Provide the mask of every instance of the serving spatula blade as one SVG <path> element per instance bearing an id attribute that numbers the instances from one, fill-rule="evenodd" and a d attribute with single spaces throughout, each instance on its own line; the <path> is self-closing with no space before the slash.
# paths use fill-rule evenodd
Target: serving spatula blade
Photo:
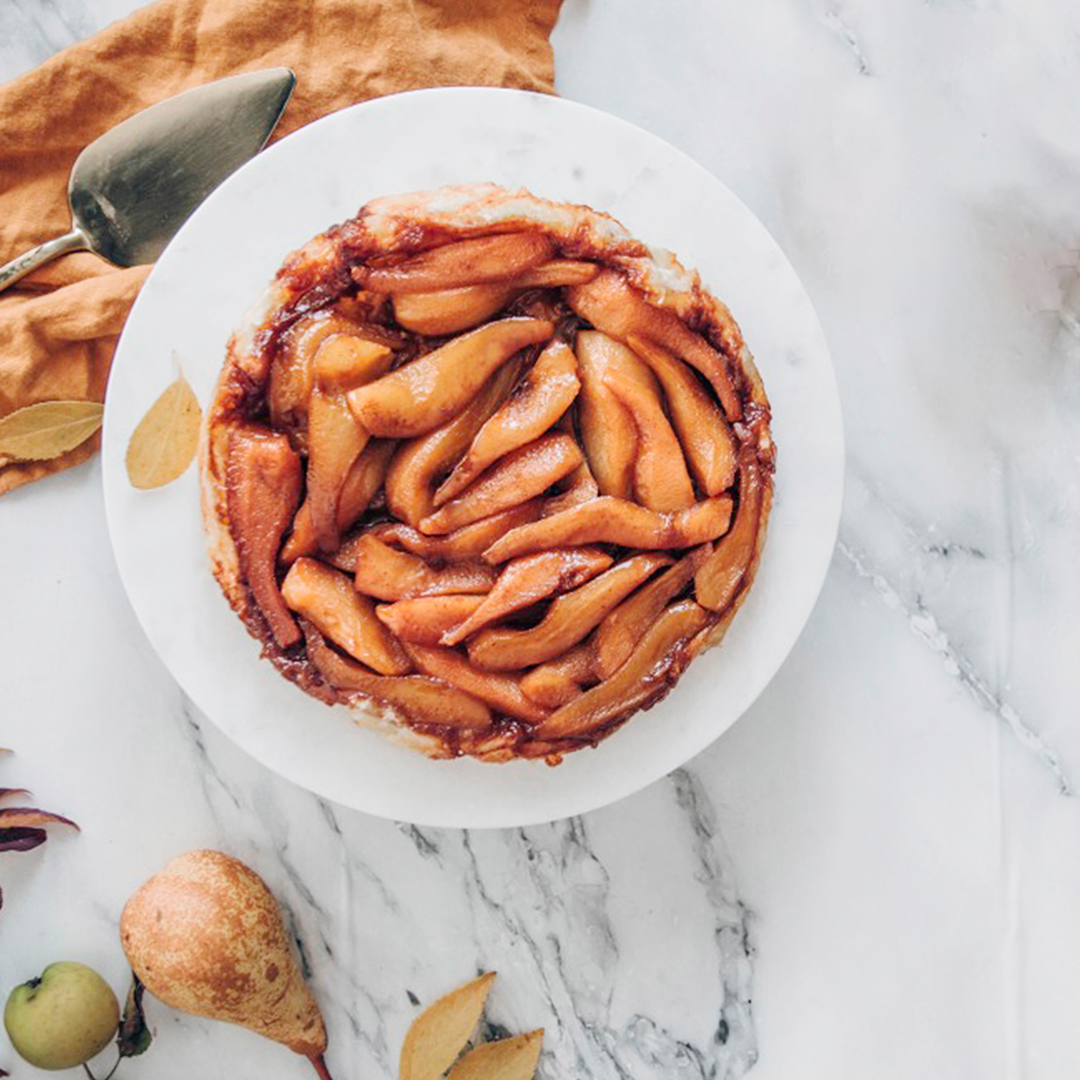
<path id="1" fill-rule="evenodd" d="M 281 115 L 295 86 L 295 74 L 288 68 L 272 68 L 221 79 L 167 99 L 140 112 L 107 131 L 83 150 L 73 166 L 68 191 L 73 223 L 70 233 L 45 243 L 0 268 L 0 291 L 51 258 L 71 251 L 88 250 L 121 267 L 153 262 L 198 205 L 222 182 L 264 147 Z"/>

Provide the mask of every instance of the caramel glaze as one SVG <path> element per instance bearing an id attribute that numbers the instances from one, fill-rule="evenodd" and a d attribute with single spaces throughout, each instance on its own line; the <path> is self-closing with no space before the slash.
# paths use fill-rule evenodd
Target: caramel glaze
<path id="1" fill-rule="evenodd" d="M 397 326 L 388 296 L 365 292 L 356 282 L 360 262 L 370 268 L 391 266 L 410 255 L 461 238 L 459 233 L 422 223 L 398 232 L 400 249 L 391 255 L 372 252 L 355 220 L 335 228 L 289 259 L 277 274 L 294 300 L 280 307 L 257 333 L 251 354 L 257 361 L 231 365 L 222 376 L 213 422 L 271 427 L 267 399 L 268 375 L 287 330 L 302 316 L 334 305 L 360 321 L 383 327 L 401 342 L 395 352 L 394 369 L 442 344 L 451 337 L 424 337 Z M 398 719 L 424 738 L 426 752 L 437 757 L 475 756 L 492 761 L 540 757 L 555 765 L 565 753 L 597 744 L 624 724 L 632 714 L 651 708 L 668 694 L 691 659 L 705 647 L 717 643 L 743 599 L 759 555 L 771 494 L 775 452 L 769 433 L 770 411 L 759 382 L 755 386 L 738 360 L 743 344 L 727 329 L 693 317 L 685 321 L 723 357 L 744 414 L 731 426 L 742 453 L 756 456 L 766 483 L 756 554 L 729 606 L 723 612 L 708 612 L 708 627 L 690 640 L 677 643 L 656 667 L 658 677 L 647 698 L 580 737 L 538 739 L 530 723 L 493 710 L 493 729 L 481 733 Z M 334 689 L 308 658 L 303 642 L 285 650 L 279 646 L 246 581 L 242 581 L 245 602 L 230 599 L 252 635 L 260 641 L 263 653 L 281 673 L 311 695 L 328 704 L 355 703 L 356 695 Z M 577 331 L 591 326 L 569 308 L 559 288 L 530 288 L 517 295 L 496 317 L 521 316 L 548 318 L 556 324 L 555 336 L 572 344 Z M 542 619 L 550 600 L 515 614 L 502 624 L 525 628 Z M 555 250 L 555 258 L 588 259 L 596 254 L 583 237 L 581 243 L 563 242 Z M 378 497 L 353 531 L 393 520 Z M 617 561 L 629 553 L 612 545 L 601 545 Z M 738 478 L 729 493 L 739 514 Z M 692 581 L 673 601 L 694 595 Z M 529 362 L 541 349 L 541 345 L 524 350 Z M 278 585 L 288 567 L 278 566 Z M 628 255 L 644 255 L 646 250 L 629 249 Z M 698 381 L 715 398 L 705 379 Z M 687 551 L 669 552 L 676 559 Z"/>

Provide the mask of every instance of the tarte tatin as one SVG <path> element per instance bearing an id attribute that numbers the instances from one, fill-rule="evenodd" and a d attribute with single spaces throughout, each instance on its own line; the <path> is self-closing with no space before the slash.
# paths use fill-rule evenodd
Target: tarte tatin
<path id="1" fill-rule="evenodd" d="M 214 573 L 228 600 L 279 672 L 321 701 L 339 704 L 431 757 L 559 760 L 566 752 L 595 744 L 668 693 L 693 657 L 720 640 L 753 581 L 769 517 L 775 456 L 768 398 L 730 311 L 669 253 L 651 250 L 603 212 L 484 184 L 376 199 L 290 256 L 247 323 L 234 334 L 205 425 L 201 458 L 204 512 Z"/>

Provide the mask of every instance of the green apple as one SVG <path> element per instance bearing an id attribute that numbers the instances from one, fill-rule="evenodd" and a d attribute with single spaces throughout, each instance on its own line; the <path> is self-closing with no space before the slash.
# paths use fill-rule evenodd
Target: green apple
<path id="1" fill-rule="evenodd" d="M 14 988 L 8 997 L 4 1012 L 4 1024 L 14 1049 L 29 1063 L 41 1069 L 56 1070 L 78 1066 L 98 1054 L 116 1037 L 119 1020 L 119 1005 L 114 991 L 96 971 L 78 962 L 62 961 L 48 965 L 40 976 Z"/>

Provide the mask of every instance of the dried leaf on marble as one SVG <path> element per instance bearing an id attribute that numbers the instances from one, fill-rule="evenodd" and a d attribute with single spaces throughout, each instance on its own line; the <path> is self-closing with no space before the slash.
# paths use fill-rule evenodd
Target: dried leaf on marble
<path id="1" fill-rule="evenodd" d="M 495 973 L 489 972 L 439 998 L 414 1020 L 408 1031 L 402 1048 L 399 1067 L 401 1080 L 438 1080 L 457 1059 L 473 1034 L 480 1020 Z"/>
<path id="2" fill-rule="evenodd" d="M 160 487 L 176 479 L 188 468 L 196 453 L 201 422 L 201 408 L 190 385 L 181 373 L 151 406 L 133 432 L 126 455 L 126 465 L 129 479 L 134 487 L 145 490 Z"/>
<path id="3" fill-rule="evenodd" d="M 462 1057 L 447 1076 L 445 1080 L 532 1080 L 536 1070 L 542 1046 L 543 1028 L 528 1033 L 480 1045 Z"/>
<path id="4" fill-rule="evenodd" d="M 101 427 L 103 415 L 103 405 L 97 402 L 64 400 L 37 403 L 17 410 L 0 420 L 0 458 L 23 461 L 41 461 L 53 459 L 75 448 L 84 442 Z"/>
<path id="5" fill-rule="evenodd" d="M 39 828 L 49 824 L 62 824 L 70 826 L 78 830 L 78 825 L 66 817 L 33 808 L 19 807 L 0 808 L 0 830 L 5 830 L 13 828 Z"/>
<path id="6" fill-rule="evenodd" d="M 132 1057 L 140 1055 L 148 1049 L 153 1038 L 146 1021 L 142 1002 L 144 991 L 143 985 L 134 972 L 118 1030 L 117 1044 L 120 1057 Z"/>

